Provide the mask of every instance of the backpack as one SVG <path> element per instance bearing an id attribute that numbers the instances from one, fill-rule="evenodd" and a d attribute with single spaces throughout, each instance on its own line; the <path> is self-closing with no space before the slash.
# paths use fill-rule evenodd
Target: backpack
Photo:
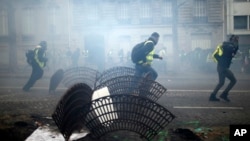
<path id="1" fill-rule="evenodd" d="M 223 42 L 222 47 L 223 51 L 223 55 L 226 57 L 233 57 L 232 55 L 234 52 L 235 54 L 237 50 L 233 43 L 229 42 Z"/>
<path id="2" fill-rule="evenodd" d="M 137 44 L 133 47 L 131 54 L 131 56 L 132 62 L 136 64 L 137 63 L 142 60 L 144 60 L 146 56 L 145 53 L 143 53 L 141 52 L 143 47 L 144 47 L 144 43 L 146 42 L 142 42 Z"/>
<path id="3" fill-rule="evenodd" d="M 34 53 L 35 55 L 34 50 L 28 50 L 26 53 L 26 60 L 29 65 L 31 65 L 34 59 Z"/>
<path id="4" fill-rule="evenodd" d="M 236 53 L 238 49 L 237 45 L 236 47 L 232 42 L 224 41 L 226 42 L 223 42 L 221 46 L 216 48 L 216 49 L 213 54 L 214 59 L 215 57 L 215 62 L 219 61 L 220 60 L 225 60 L 225 58 L 230 58 L 232 59 Z"/>

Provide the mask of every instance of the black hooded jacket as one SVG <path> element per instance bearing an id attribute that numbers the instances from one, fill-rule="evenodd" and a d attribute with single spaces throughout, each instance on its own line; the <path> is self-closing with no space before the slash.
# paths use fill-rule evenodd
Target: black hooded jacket
<path id="1" fill-rule="evenodd" d="M 150 41 L 152 42 L 148 42 L 148 43 L 143 46 L 145 47 L 143 47 L 141 52 L 142 52 L 146 53 L 143 55 L 146 56 L 153 50 L 155 45 L 157 44 L 151 36 L 147 41 L 144 42 Z M 155 54 L 154 53 L 153 58 L 159 58 L 159 55 Z"/>
<path id="2" fill-rule="evenodd" d="M 232 62 L 232 58 L 234 57 L 238 50 L 238 45 L 231 42 L 223 42 L 222 47 L 223 52 L 222 56 L 215 55 L 215 56 L 218 61 L 218 66 L 225 68 L 229 68 Z"/>

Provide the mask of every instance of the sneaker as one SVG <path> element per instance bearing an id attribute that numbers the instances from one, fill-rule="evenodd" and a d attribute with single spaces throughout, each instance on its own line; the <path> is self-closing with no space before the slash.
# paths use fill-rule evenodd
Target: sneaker
<path id="1" fill-rule="evenodd" d="M 228 102 L 230 102 L 230 99 L 228 99 L 227 94 L 222 94 L 221 93 L 220 98 Z"/>
<path id="2" fill-rule="evenodd" d="M 23 88 L 22 90 L 25 92 L 29 92 L 29 89 Z"/>
<path id="3" fill-rule="evenodd" d="M 221 100 L 215 97 L 211 97 L 210 96 L 209 101 L 219 101 Z"/>
<path id="4" fill-rule="evenodd" d="M 216 98 L 217 97 L 213 94 L 211 94 L 209 98 L 209 101 L 220 101 L 220 99 Z"/>

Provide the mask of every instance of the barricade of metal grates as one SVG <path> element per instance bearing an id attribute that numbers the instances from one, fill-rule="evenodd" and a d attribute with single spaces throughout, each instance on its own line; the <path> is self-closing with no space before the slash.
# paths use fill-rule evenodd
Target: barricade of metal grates
<path id="1" fill-rule="evenodd" d="M 123 66 L 119 66 L 117 67 L 113 67 L 108 69 L 104 71 L 98 76 L 95 86 L 96 86 L 110 79 L 115 78 L 120 76 L 131 75 L 135 75 L 136 70 L 133 68 Z"/>
<path id="2" fill-rule="evenodd" d="M 62 82 L 66 87 L 70 87 L 75 84 L 78 83 L 85 83 L 91 87 L 92 88 L 94 88 L 95 83 L 97 78 L 100 73 L 98 71 L 91 68 L 85 67 L 74 67 L 72 68 L 66 69 L 64 72 L 64 76 Z"/>
<path id="3" fill-rule="evenodd" d="M 151 140 L 172 121 L 176 117 L 172 113 L 162 106 L 149 99 L 137 96 L 123 94 L 125 95 L 112 95 L 104 97 L 94 100 L 87 106 L 82 110 L 81 117 L 86 116 L 82 119 L 86 126 L 89 130 L 91 134 L 90 134 L 92 138 L 99 139 L 103 136 L 111 132 L 122 130 L 126 130 L 134 132 L 139 134 L 143 138 L 148 139 L 146 140 Z"/>
<path id="4" fill-rule="evenodd" d="M 58 103 L 55 110 L 52 115 L 52 117 L 59 130 L 62 134 L 64 136 L 65 140 L 68 140 L 73 132 L 80 129 L 84 127 L 84 123 L 82 123 L 82 119 L 86 117 L 85 116 L 80 114 L 82 111 L 82 109 L 90 109 L 90 105 L 86 105 L 91 102 L 93 91 L 89 86 L 83 83 L 79 83 L 74 85 L 63 95 L 63 96 Z"/>
<path id="5" fill-rule="evenodd" d="M 146 78 L 137 76 L 128 75 L 124 75 L 124 76 L 115 77 L 108 80 L 99 84 L 99 85 L 95 87 L 95 90 L 102 89 L 100 88 L 107 87 L 109 91 L 109 92 L 111 95 L 122 94 L 129 94 L 136 95 L 148 98 L 154 101 L 157 101 L 165 92 L 166 94 L 167 89 L 159 83 L 153 80 L 150 80 Z"/>

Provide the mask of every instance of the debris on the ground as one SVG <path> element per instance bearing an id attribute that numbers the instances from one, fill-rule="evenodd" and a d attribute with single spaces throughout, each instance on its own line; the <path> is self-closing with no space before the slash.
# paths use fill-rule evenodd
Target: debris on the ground
<path id="1" fill-rule="evenodd" d="M 178 135 L 181 139 L 188 140 L 197 141 L 201 141 L 203 140 L 192 131 L 193 130 L 182 128 L 176 128 L 178 129 L 173 129 L 172 133 Z"/>
<path id="2" fill-rule="evenodd" d="M 39 140 L 54 141 L 63 141 L 65 140 L 62 134 L 58 132 L 55 132 L 50 126 L 46 125 L 47 126 L 42 126 L 36 129 L 25 141 L 35 141 Z M 83 131 L 79 133 L 73 133 L 70 138 L 70 140 L 76 140 L 82 138 L 88 134 L 88 132 L 85 132 Z"/>

